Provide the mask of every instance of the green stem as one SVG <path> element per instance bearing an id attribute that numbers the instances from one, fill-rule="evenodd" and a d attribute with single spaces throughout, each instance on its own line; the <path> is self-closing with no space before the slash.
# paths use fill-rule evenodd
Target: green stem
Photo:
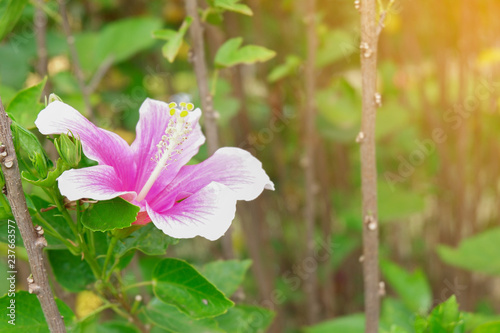
<path id="1" fill-rule="evenodd" d="M 145 281 L 141 282 L 129 285 L 121 289 L 124 291 L 126 291 L 130 289 L 137 288 L 143 286 L 148 286 L 153 284 L 153 281 Z"/>
<path id="2" fill-rule="evenodd" d="M 53 228 L 51 224 L 42 217 L 38 211 L 34 216 L 35 218 L 42 226 L 47 233 L 56 238 L 65 244 L 73 254 L 77 254 L 80 250 L 76 247 L 59 233 L 55 228 Z"/>
<path id="3" fill-rule="evenodd" d="M 111 259 L 114 248 L 116 245 L 118 241 L 118 238 L 114 236 L 112 236 L 111 239 L 106 256 L 102 271 L 102 276 L 103 280 L 108 281 L 111 274 L 108 275 L 106 274 L 108 265 L 110 260 Z"/>

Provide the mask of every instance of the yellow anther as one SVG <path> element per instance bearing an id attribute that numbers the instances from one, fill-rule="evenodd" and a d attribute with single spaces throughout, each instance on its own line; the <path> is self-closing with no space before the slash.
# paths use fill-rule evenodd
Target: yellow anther
<path id="1" fill-rule="evenodd" d="M 186 117 L 188 115 L 188 111 L 185 110 L 180 113 L 180 117 Z"/>
<path id="2" fill-rule="evenodd" d="M 186 107 L 186 103 L 184 102 L 182 102 L 178 105 L 181 105 L 179 106 L 183 108 Z"/>
<path id="3" fill-rule="evenodd" d="M 188 103 L 187 105 L 187 109 L 190 111 L 192 111 L 194 109 L 194 105 L 192 103 Z"/>
<path id="4" fill-rule="evenodd" d="M 168 104 L 168 107 L 170 108 L 174 108 L 178 105 L 174 102 L 172 102 Z"/>
<path id="5" fill-rule="evenodd" d="M 170 108 L 170 115 L 172 116 L 176 113 L 176 109 L 172 108 L 171 110 Z"/>

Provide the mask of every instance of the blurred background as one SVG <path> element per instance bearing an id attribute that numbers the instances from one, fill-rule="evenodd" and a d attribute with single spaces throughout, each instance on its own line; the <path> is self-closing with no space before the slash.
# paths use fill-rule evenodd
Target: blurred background
<path id="1" fill-rule="evenodd" d="M 352 1 L 317 0 L 316 114 L 306 107 L 304 72 L 307 51 L 304 1 L 282 0 L 277 1 L 247 0 L 254 16 L 231 12 L 206 14 L 205 38 L 211 90 L 219 117 L 220 146 L 238 146 L 257 156 L 276 185 L 276 192 L 265 191 L 255 202 L 238 204 L 238 214 L 232 228 L 232 254 L 220 244 L 199 239 L 184 240 L 169 249 L 169 254 L 197 263 L 233 256 L 254 262 L 238 297 L 270 308 L 278 312 L 272 330 L 282 332 L 309 324 L 306 313 L 314 305 L 318 310 L 317 321 L 363 311 L 363 280 L 360 262 L 362 221 L 361 217 L 359 145 L 354 141 L 360 129 L 361 104 L 360 43 L 359 14 Z M 377 112 L 377 161 L 379 180 L 378 197 L 381 244 L 381 270 L 388 297 L 396 296 L 402 305 L 414 312 L 442 302 L 455 293 L 462 310 L 489 315 L 500 311 L 499 209 L 500 199 L 500 107 L 500 39 L 499 2 L 492 0 L 462 1 L 397 0 L 388 11 L 379 44 L 378 84 L 383 103 Z M 161 53 L 165 42 L 152 38 L 152 31 L 163 28 L 178 30 L 185 18 L 184 1 L 106 0 L 66 1 L 69 21 L 80 60 L 81 76 L 89 87 L 84 95 L 71 59 L 55 1 L 30 1 L 15 28 L 0 45 L 0 96 L 6 106 L 20 89 L 37 85 L 47 76 L 44 94 L 53 92 L 100 125 L 133 142 L 139 107 L 146 97 L 166 101 L 189 98 L 200 106 L 195 74 L 189 59 L 189 36 L 171 64 Z M 265 62 L 220 68 L 213 64 L 218 47 L 232 37 L 243 37 L 243 44 L 254 44 L 273 50 L 276 56 Z M 305 118 L 315 116 L 314 157 L 315 182 L 306 184 L 304 157 L 306 153 Z M 304 215 L 307 185 L 314 194 L 315 255 L 306 254 L 307 235 Z M 316 281 L 312 298 L 304 292 L 305 284 Z M 124 274 L 133 275 L 146 268 L 133 264 Z M 200 162 L 209 156 L 205 145 L 195 159 Z M 64 299 L 65 291 L 59 287 L 58 295 Z M 154 263 L 157 257 L 142 261 Z"/>

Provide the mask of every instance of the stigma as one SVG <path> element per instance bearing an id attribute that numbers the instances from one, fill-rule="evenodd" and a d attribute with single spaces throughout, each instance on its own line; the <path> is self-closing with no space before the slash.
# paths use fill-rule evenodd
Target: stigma
<path id="1" fill-rule="evenodd" d="M 183 150 L 181 146 L 187 139 L 189 134 L 192 130 L 192 124 L 187 119 L 188 113 L 194 109 L 194 105 L 191 103 L 187 103 L 183 102 L 178 105 L 174 102 L 168 104 L 169 112 L 171 117 L 164 132 L 157 146 L 157 153 L 151 159 L 155 161 L 157 164 L 147 181 L 139 193 L 136 199 L 139 202 L 145 198 L 155 182 L 158 178 L 163 170 L 166 170 L 171 163 L 177 161 L 177 157 L 182 154 Z"/>

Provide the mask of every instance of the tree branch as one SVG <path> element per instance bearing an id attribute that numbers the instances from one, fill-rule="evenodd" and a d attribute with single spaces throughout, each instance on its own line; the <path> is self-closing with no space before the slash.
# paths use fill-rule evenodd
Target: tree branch
<path id="1" fill-rule="evenodd" d="M 306 226 L 306 258 L 314 258 L 315 252 L 315 235 L 316 203 L 315 199 L 318 189 L 315 172 L 315 154 L 317 145 L 315 128 L 316 116 L 316 105 L 315 101 L 316 87 L 316 74 L 315 67 L 317 47 L 316 22 L 316 0 L 311 0 L 307 2 L 306 26 L 307 40 L 307 58 L 305 68 L 305 80 L 306 100 L 304 114 L 304 121 L 305 131 L 304 136 L 305 158 L 304 162 L 305 178 L 305 209 L 304 214 Z M 312 272 L 304 282 L 307 302 L 306 304 L 308 324 L 313 324 L 317 322 L 319 314 L 317 280 L 316 272 Z"/>
<path id="2" fill-rule="evenodd" d="M 11 206 L 12 212 L 15 218 L 26 248 L 32 273 L 32 277 L 28 278 L 29 289 L 30 293 L 35 293 L 39 300 L 49 327 L 51 332 L 66 332 L 65 326 L 52 294 L 43 261 L 43 248 L 47 245 L 42 228 L 38 226 L 34 228 L 28 210 L 22 186 L 20 173 L 19 169 L 10 127 L 11 121 L 6 112 L 0 98 L 0 138 L 2 154 L 0 157 L 1 167 L 4 175 L 7 188 L 7 197 Z"/>
<path id="3" fill-rule="evenodd" d="M 213 99 L 210 93 L 208 83 L 208 74 L 206 62 L 203 35 L 203 29 L 198 12 L 197 1 L 195 0 L 186 0 L 185 3 L 187 15 L 191 16 L 193 20 L 189 30 L 192 43 L 192 53 L 191 62 L 193 63 L 198 85 L 201 102 L 205 118 L 205 128 L 207 136 L 207 143 L 210 156 L 217 150 L 219 145 L 218 140 L 217 120 L 218 116 L 213 107 Z"/>
<path id="4" fill-rule="evenodd" d="M 366 333 L 378 333 L 378 326 L 380 309 L 378 248 L 379 246 L 377 206 L 377 178 L 375 133 L 376 109 L 380 102 L 380 95 L 376 92 L 377 69 L 377 59 L 378 25 L 376 25 L 376 0 L 363 0 L 361 6 L 361 48 L 362 98 L 362 119 L 361 130 L 357 139 L 361 146 L 361 161 L 363 232 L 363 265 L 365 296 Z"/>
<path id="5" fill-rule="evenodd" d="M 95 119 L 90 100 L 90 91 L 86 85 L 84 75 L 79 58 L 75 45 L 75 40 L 70 28 L 66 7 L 66 0 L 58 0 L 60 14 L 62 19 L 62 24 L 68 46 L 70 52 L 75 73 L 78 83 L 80 89 L 82 93 L 86 109 L 86 113 L 91 120 L 95 120 Z"/>

